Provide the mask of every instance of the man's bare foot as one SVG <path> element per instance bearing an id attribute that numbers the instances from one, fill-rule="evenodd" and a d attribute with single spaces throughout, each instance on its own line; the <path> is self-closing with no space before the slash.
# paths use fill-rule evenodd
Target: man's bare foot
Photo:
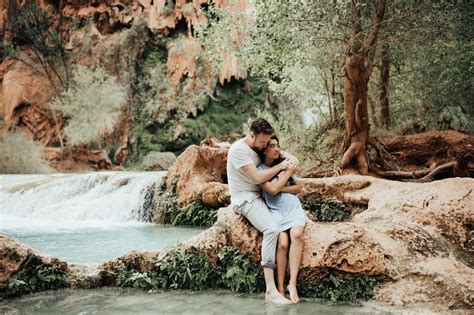
<path id="1" fill-rule="evenodd" d="M 295 285 L 293 285 L 289 284 L 287 287 L 288 290 L 290 295 L 290 299 L 292 302 L 293 303 L 298 303 L 300 301 L 297 290 Z"/>
<path id="2" fill-rule="evenodd" d="M 291 301 L 287 299 L 281 294 L 276 290 L 266 291 L 265 297 L 266 301 L 275 304 L 281 304 L 283 305 L 288 304 L 292 304 L 292 301 Z"/>

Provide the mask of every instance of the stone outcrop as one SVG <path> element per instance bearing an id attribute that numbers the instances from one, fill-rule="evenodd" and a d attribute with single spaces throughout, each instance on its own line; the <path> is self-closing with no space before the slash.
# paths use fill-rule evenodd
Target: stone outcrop
<path id="1" fill-rule="evenodd" d="M 27 264 L 36 266 L 37 265 L 53 265 L 64 271 L 67 271 L 67 264 L 64 262 L 56 258 L 46 256 L 39 253 L 28 247 L 22 243 L 14 239 L 0 235 L 0 291 L 5 290 L 8 283 L 9 278 Z"/>
<path id="2" fill-rule="evenodd" d="M 2 82 L 2 99 L 0 100 L 3 104 L 4 110 L 4 116 L 7 129 L 14 126 L 28 138 L 34 140 L 39 141 L 48 146 L 53 144 L 58 139 L 57 134 L 57 129 L 61 130 L 63 126 L 61 119 L 57 119 L 58 126 L 54 123 L 53 114 L 47 107 L 52 95 L 52 87 L 45 78 L 35 73 L 30 69 L 19 62 L 5 61 L 2 65 L 4 74 Z"/>
<path id="3" fill-rule="evenodd" d="M 299 282 L 318 280 L 331 272 L 343 277 L 366 275 L 378 278 L 381 284 L 376 288 L 374 300 L 381 303 L 398 306 L 427 306 L 442 309 L 471 309 L 474 305 L 474 291 L 472 206 L 474 202 L 474 180 L 469 178 L 455 178 L 426 183 L 405 183 L 355 175 L 350 175 L 333 178 L 317 179 L 303 179 L 303 196 L 337 197 L 354 205 L 365 205 L 367 209 L 353 215 L 350 222 L 309 222 L 305 228 L 303 254 Z M 245 218 L 236 214 L 230 206 L 219 209 L 217 222 L 210 228 L 186 242 L 185 246 L 216 262 L 219 248 L 230 245 L 249 255 L 255 263 L 259 262 L 262 236 Z M 79 266 L 69 266 L 68 282 L 76 287 L 114 285 L 120 271 L 147 272 L 155 269 L 154 262 L 168 251 L 164 250 L 143 252 L 134 251 L 103 264 L 95 271 Z M 2 272 L 0 282 L 4 285 L 31 250 L 20 243 L 5 237 L 0 237 L 0 248 Z M 45 261 L 66 264 L 54 259 L 41 257 Z"/>
<path id="4" fill-rule="evenodd" d="M 209 95 L 219 80 L 222 84 L 233 79 L 245 78 L 246 73 L 240 69 L 240 60 L 230 50 L 221 56 L 222 62 L 218 69 L 214 72 L 211 62 L 202 58 L 202 43 L 192 35 L 192 29 L 207 21 L 203 11 L 208 5 L 208 0 L 192 1 L 145 1 L 68 1 L 59 3 L 52 1 L 37 1 L 38 5 L 49 13 L 53 28 L 58 28 L 61 20 L 61 30 L 66 42 L 65 49 L 72 56 L 68 61 L 72 70 L 76 64 L 91 66 L 101 65 L 108 73 L 116 76 L 121 83 L 129 84 L 134 81 L 135 71 L 146 56 L 145 47 L 156 45 L 158 39 L 182 32 L 182 26 L 186 28 L 184 34 L 167 41 L 166 77 L 164 85 L 168 87 L 167 93 L 163 93 L 159 103 L 165 103 L 161 111 L 167 119 L 179 110 L 195 116 L 202 110 L 202 106 L 192 101 L 193 97 L 187 94 Z M 0 122 L 0 130 L 19 129 L 30 138 L 41 142 L 47 146 L 53 146 L 63 132 L 65 124 L 61 119 L 58 112 L 55 118 L 48 105 L 53 95 L 53 89 L 46 79 L 22 64 L 5 59 L 0 66 L 0 118 L 4 117 L 5 123 Z M 120 146 L 116 161 L 120 166 L 126 161 L 133 124 L 132 113 L 124 111 L 121 121 L 109 142 Z M 10 21 L 21 12 L 21 8 L 28 2 L 13 0 L 0 3 L 0 32 L 7 40 L 9 36 Z M 245 12 L 251 4 L 246 0 L 237 1 L 216 1 L 212 4 L 217 7 L 224 7 Z M 243 36 L 235 31 L 232 35 L 232 45 L 240 45 Z M 22 53 L 31 54 L 26 45 Z M 131 96 L 133 87 L 128 87 Z M 76 29 L 72 24 L 81 26 Z M 125 124 L 130 128 L 121 128 Z"/>
<path id="5" fill-rule="evenodd" d="M 195 200 L 201 200 L 206 204 L 215 207 L 227 205 L 230 203 L 230 197 L 226 181 L 226 168 L 228 147 L 227 144 L 220 145 L 212 141 L 204 141 L 201 146 L 193 145 L 189 146 L 177 159 L 173 166 L 168 169 L 166 183 L 169 190 L 175 176 L 178 176 L 176 191 L 178 195 L 178 202 L 180 207 L 183 207 Z"/>
<path id="6" fill-rule="evenodd" d="M 368 275 L 378 277 L 383 282 L 376 291 L 375 300 L 392 305 L 438 304 L 445 308 L 472 308 L 474 304 L 473 236 L 472 213 L 474 202 L 474 180 L 454 178 L 424 184 L 416 183 L 404 183 L 360 176 L 349 175 L 334 178 L 316 179 L 303 179 L 303 196 L 315 195 L 326 197 L 338 197 L 353 204 L 367 205 L 367 210 L 353 216 L 352 222 L 331 223 L 309 222 L 305 229 L 303 254 L 300 281 L 320 278 L 331 271 L 347 275 Z M 215 261 L 219 247 L 234 244 L 258 263 L 262 236 L 241 216 L 235 214 L 228 206 L 219 210 L 217 224 L 189 241 L 187 246 L 205 254 Z"/>
<path id="7" fill-rule="evenodd" d="M 105 150 L 96 150 L 90 149 L 86 146 L 82 147 L 78 146 L 71 149 L 67 148 L 63 150 L 60 148 L 47 148 L 43 154 L 43 159 L 45 160 L 59 172 L 86 171 L 111 170 L 112 164 Z"/>
<path id="8" fill-rule="evenodd" d="M 115 285 L 115 280 L 120 271 L 149 272 L 155 268 L 154 264 L 157 258 L 164 254 L 164 251 L 149 251 L 145 252 L 139 251 L 132 251 L 113 260 L 104 263 L 98 267 L 98 274 L 100 281 L 103 285 Z"/>

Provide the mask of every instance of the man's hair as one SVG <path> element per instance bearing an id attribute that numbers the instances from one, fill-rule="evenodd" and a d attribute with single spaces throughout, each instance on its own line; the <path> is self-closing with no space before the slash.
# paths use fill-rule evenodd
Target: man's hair
<path id="1" fill-rule="evenodd" d="M 269 122 L 262 118 L 257 118 L 251 123 L 250 127 L 250 131 L 254 133 L 255 135 L 264 134 L 273 134 L 274 130 L 270 124 Z"/>

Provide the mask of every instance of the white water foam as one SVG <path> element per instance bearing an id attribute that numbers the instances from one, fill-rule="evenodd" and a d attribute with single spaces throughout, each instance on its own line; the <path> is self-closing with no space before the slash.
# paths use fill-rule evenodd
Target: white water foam
<path id="1" fill-rule="evenodd" d="M 166 172 L 97 172 L 99 173 L 76 174 L 28 175 L 0 175 L 0 230 L 32 230 L 44 229 L 50 232 L 57 230 L 66 230 L 89 227 L 96 228 L 108 228 L 128 226 L 140 226 L 148 223 L 143 222 L 144 204 L 154 185 L 158 185 Z"/>

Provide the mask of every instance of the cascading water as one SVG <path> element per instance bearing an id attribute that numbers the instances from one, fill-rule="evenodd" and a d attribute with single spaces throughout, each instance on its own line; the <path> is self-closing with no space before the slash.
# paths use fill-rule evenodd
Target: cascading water
<path id="1" fill-rule="evenodd" d="M 132 225 L 138 222 L 150 222 L 152 217 L 152 203 L 144 197 L 152 198 L 155 184 L 160 182 L 165 172 L 158 173 L 119 173 L 63 174 L 44 176 L 27 176 L 28 182 L 18 183 L 22 176 L 15 175 L 2 175 L 2 189 L 0 193 L 0 214 L 2 218 L 1 229 L 31 228 L 37 226 L 52 228 L 63 228 L 86 227 L 114 225 Z"/>
<path id="2" fill-rule="evenodd" d="M 132 249 L 143 250 L 156 250 L 186 239 L 198 233 L 201 229 L 155 225 L 151 223 L 153 218 L 153 201 L 155 186 L 160 184 L 165 172 L 102 172 L 85 174 L 17 175 L 0 175 L 0 233 L 16 238 L 42 252 L 75 263 L 96 264 L 123 254 Z"/>

